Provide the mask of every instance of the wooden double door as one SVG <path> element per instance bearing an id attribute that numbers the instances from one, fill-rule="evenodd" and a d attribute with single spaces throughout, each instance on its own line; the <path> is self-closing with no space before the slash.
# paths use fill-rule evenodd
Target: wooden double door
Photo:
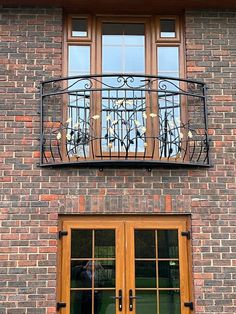
<path id="1" fill-rule="evenodd" d="M 62 229 L 68 233 L 61 239 L 61 264 L 60 301 L 66 304 L 60 310 L 62 314 L 186 314 L 190 313 L 190 308 L 185 306 L 190 301 L 189 280 L 188 249 L 188 240 L 182 233 L 186 231 L 186 219 L 179 217 L 120 217 L 83 217 L 76 220 L 67 219 L 62 221 Z"/>

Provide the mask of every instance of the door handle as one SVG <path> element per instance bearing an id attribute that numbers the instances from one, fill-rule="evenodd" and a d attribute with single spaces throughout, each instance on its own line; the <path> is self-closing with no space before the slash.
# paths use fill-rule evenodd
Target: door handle
<path id="1" fill-rule="evenodd" d="M 119 289 L 118 294 L 118 296 L 112 297 L 110 298 L 117 299 L 119 302 L 119 306 L 118 304 L 119 310 L 120 311 L 122 311 L 122 289 Z"/>
<path id="2" fill-rule="evenodd" d="M 131 288 L 129 291 L 129 311 L 133 311 L 133 300 L 136 299 L 141 299 L 142 297 L 133 296 L 133 293 Z"/>

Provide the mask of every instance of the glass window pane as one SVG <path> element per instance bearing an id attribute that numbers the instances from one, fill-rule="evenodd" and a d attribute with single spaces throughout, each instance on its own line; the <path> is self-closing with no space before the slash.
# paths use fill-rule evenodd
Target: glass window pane
<path id="1" fill-rule="evenodd" d="M 118 36 L 119 35 L 123 35 L 123 24 L 121 23 L 103 23 L 102 28 L 102 34 L 105 35 L 114 35 Z"/>
<path id="2" fill-rule="evenodd" d="M 125 53 L 124 58 L 125 66 L 125 70 L 126 72 L 137 73 L 143 73 L 145 70 L 145 63 L 144 48 L 140 47 L 127 47 Z"/>
<path id="3" fill-rule="evenodd" d="M 88 22 L 86 18 L 73 18 L 72 21 L 72 36 L 87 37 L 88 35 Z"/>
<path id="4" fill-rule="evenodd" d="M 178 231 L 176 230 L 158 230 L 158 258 L 178 258 L 179 254 L 178 253 Z M 176 114 L 177 117 L 180 114 Z"/>
<path id="5" fill-rule="evenodd" d="M 153 230 L 135 230 L 135 257 L 138 258 L 154 258 L 156 257 L 155 238 L 155 231 Z"/>
<path id="6" fill-rule="evenodd" d="M 91 268 L 92 263 L 91 261 L 85 260 L 83 261 L 71 261 L 71 288 L 91 288 L 92 286 L 92 266 Z"/>
<path id="7" fill-rule="evenodd" d="M 135 264 L 135 276 L 136 288 L 155 288 L 156 286 L 156 262 L 154 261 L 136 261 Z"/>
<path id="8" fill-rule="evenodd" d="M 159 291 L 159 298 L 160 310 L 159 314 L 165 314 L 169 313 L 174 314 L 180 314 L 180 292 L 177 290 L 172 290 L 170 291 Z"/>
<path id="9" fill-rule="evenodd" d="M 158 54 L 158 74 L 160 74 L 160 72 L 167 72 L 167 73 L 171 72 L 175 72 L 179 73 L 179 48 L 177 47 L 160 47 L 156 48 L 158 49 L 157 56 Z"/>
<path id="10" fill-rule="evenodd" d="M 81 291 L 71 291 L 70 306 L 70 314 L 91 314 L 92 312 L 92 291 L 90 290 L 85 290 Z"/>
<path id="11" fill-rule="evenodd" d="M 172 38 L 176 37 L 175 22 L 175 20 L 173 19 L 161 19 L 160 21 L 160 25 L 161 37 L 166 38 Z"/>
<path id="12" fill-rule="evenodd" d="M 157 295 L 156 291 L 136 291 L 136 297 L 137 295 L 136 304 L 136 314 L 145 314 L 143 313 L 152 314 L 156 314 L 157 312 Z M 171 312 L 166 312 L 165 314 L 169 313 L 173 314 Z"/>
<path id="13" fill-rule="evenodd" d="M 124 35 L 129 35 L 138 36 L 145 35 L 145 29 L 144 24 L 128 23 L 130 24 L 124 24 Z"/>
<path id="14" fill-rule="evenodd" d="M 95 257 L 102 258 L 111 258 L 115 257 L 115 230 L 95 230 Z"/>
<path id="15" fill-rule="evenodd" d="M 115 314 L 115 307 L 116 301 L 114 297 L 115 297 L 115 291 L 101 291 L 95 290 L 94 293 L 94 297 L 91 290 L 84 290 L 82 291 L 71 291 L 71 305 L 70 314 L 92 314 L 92 297 L 94 300 L 94 314 Z"/>
<path id="16" fill-rule="evenodd" d="M 159 261 L 158 264 L 159 285 L 159 288 L 179 288 L 180 284 L 179 277 L 179 262 L 175 261 Z"/>
<path id="17" fill-rule="evenodd" d="M 135 24 L 129 23 L 131 24 L 125 24 L 124 27 L 124 44 L 128 45 L 143 46 L 144 46 L 145 40 L 145 31 L 144 24 Z"/>
<path id="18" fill-rule="evenodd" d="M 144 24 L 139 24 L 107 23 L 103 23 L 102 35 L 102 67 L 103 73 L 114 73 L 112 72 L 128 73 L 132 72 L 137 73 L 141 73 L 145 71 L 145 46 L 145 33 Z"/>
<path id="19" fill-rule="evenodd" d="M 72 231 L 71 250 L 71 257 L 74 258 L 91 258 L 92 256 L 92 230 L 83 230 L 75 229 L 73 230 Z"/>
<path id="20" fill-rule="evenodd" d="M 102 66 L 103 72 L 121 72 L 122 66 L 122 48 L 118 46 L 119 47 L 107 46 L 103 46 L 103 50 L 102 55 L 103 53 L 102 62 Z"/>
<path id="21" fill-rule="evenodd" d="M 94 286 L 97 288 L 105 287 L 108 288 L 115 288 L 115 261 L 95 261 L 95 273 Z"/>
<path id="22" fill-rule="evenodd" d="M 83 74 L 89 74 L 90 72 L 90 46 L 78 46 L 72 45 L 74 46 L 69 46 L 69 50 L 68 71 L 68 75 L 71 76 Z"/>
<path id="23" fill-rule="evenodd" d="M 115 291 L 96 291 L 95 289 L 94 304 L 94 314 L 115 314 L 116 312 L 116 308 Z M 86 313 L 88 312 L 84 313 L 82 314 L 88 314 Z M 87 313 L 90 314 L 92 313 Z"/>

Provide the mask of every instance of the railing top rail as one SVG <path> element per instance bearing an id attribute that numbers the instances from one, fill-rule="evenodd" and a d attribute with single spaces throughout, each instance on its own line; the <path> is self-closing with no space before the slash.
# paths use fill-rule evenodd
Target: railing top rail
<path id="1" fill-rule="evenodd" d="M 76 79 L 87 79 L 103 77 L 128 77 L 126 78 L 142 77 L 147 79 L 164 80 L 181 81 L 179 82 L 191 83 L 200 85 L 204 86 L 206 85 L 204 82 L 196 80 L 190 79 L 180 78 L 165 76 L 158 76 L 145 74 L 119 73 L 116 73 L 112 74 L 96 74 L 82 75 L 70 76 L 45 80 L 40 82 L 42 85 L 50 83 Z"/>

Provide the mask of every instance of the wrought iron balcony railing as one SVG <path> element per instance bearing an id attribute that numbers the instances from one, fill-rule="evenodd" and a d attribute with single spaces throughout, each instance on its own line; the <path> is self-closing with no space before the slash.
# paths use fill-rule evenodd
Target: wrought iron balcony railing
<path id="1" fill-rule="evenodd" d="M 123 165 L 150 167 L 157 165 L 184 165 L 209 166 L 209 143 L 207 125 L 206 84 L 197 81 L 175 78 L 145 75 L 111 74 L 107 75 L 88 75 L 63 78 L 45 81 L 41 85 L 41 141 L 40 146 L 41 152 L 40 165 L 64 165 L 73 164 L 102 167 L 109 164 L 114 166 Z"/>

